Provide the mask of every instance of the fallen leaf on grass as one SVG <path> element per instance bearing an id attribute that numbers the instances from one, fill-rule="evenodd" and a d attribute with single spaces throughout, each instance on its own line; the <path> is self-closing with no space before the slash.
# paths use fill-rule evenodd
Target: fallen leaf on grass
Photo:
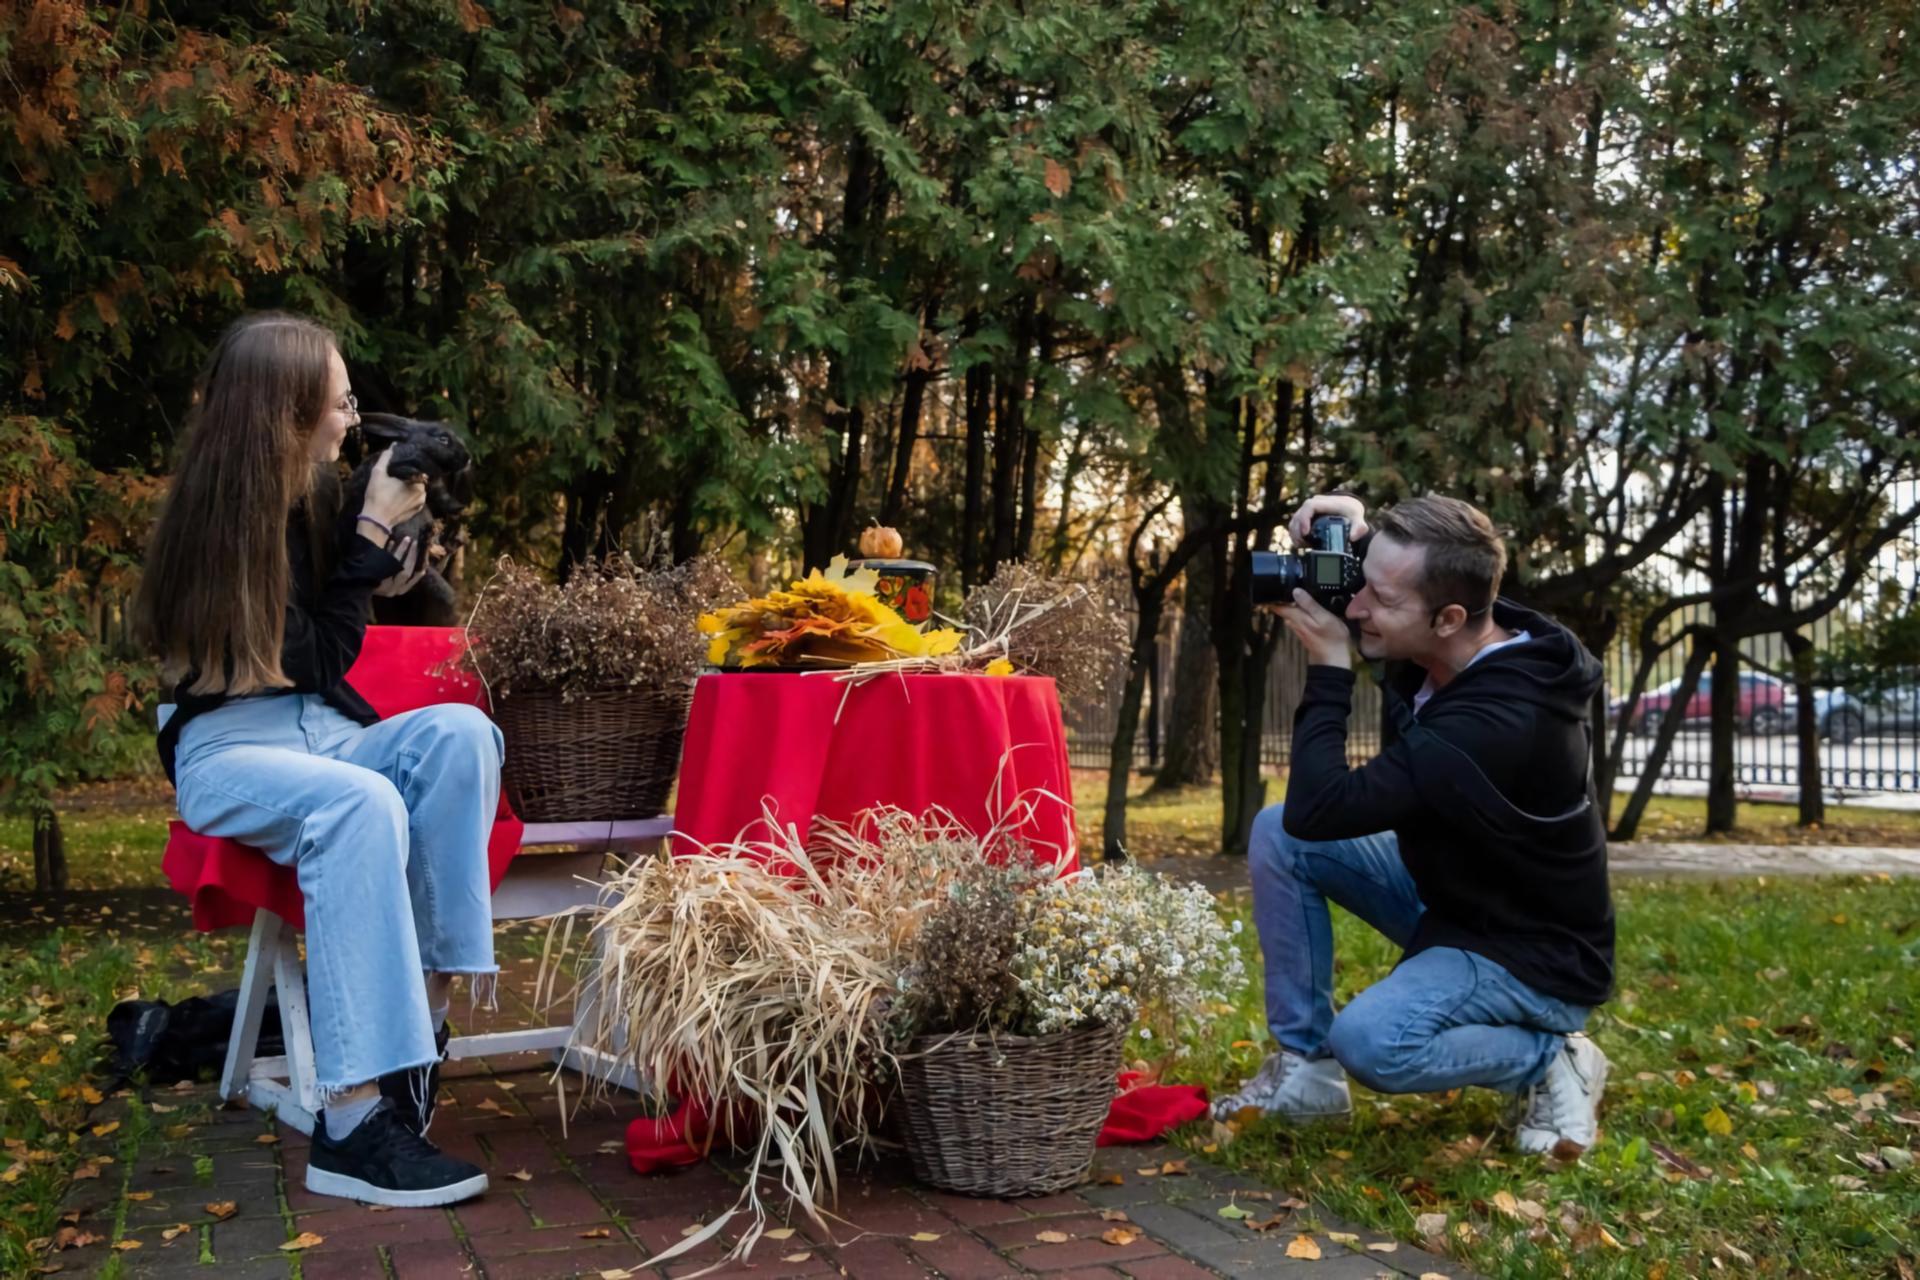
<path id="1" fill-rule="evenodd" d="M 1128 1226 L 1111 1228 L 1102 1233 L 1101 1239 L 1106 1243 L 1117 1246 L 1125 1246 L 1133 1243 L 1141 1237 L 1142 1233 L 1138 1228 Z"/>
<path id="2" fill-rule="evenodd" d="M 1391 1253 L 1397 1251 L 1399 1246 L 1397 1242 L 1373 1242 L 1366 1245 L 1367 1251 L 1378 1253 Z"/>
<path id="3" fill-rule="evenodd" d="M 809 1261 L 811 1257 L 811 1252 L 798 1252 L 785 1255 L 780 1260 L 786 1263 L 803 1263 Z"/>
<path id="4" fill-rule="evenodd" d="M 1106 1209 L 1101 1212 L 1100 1217 L 1103 1221 L 1114 1222 L 1130 1222 L 1130 1217 L 1124 1210 L 1114 1209 Z"/>
<path id="5" fill-rule="evenodd" d="M 913 1233 L 908 1239 L 917 1242 L 931 1242 L 936 1241 L 942 1238 L 942 1233 L 923 1232 Z"/>
<path id="6" fill-rule="evenodd" d="M 75 1180 L 96 1179 L 101 1176 L 101 1168 L 99 1164 L 90 1162 L 76 1169 L 71 1177 Z"/>
<path id="7" fill-rule="evenodd" d="M 1264 1220 L 1249 1220 L 1244 1224 L 1251 1230 L 1264 1233 L 1286 1224 L 1290 1218 L 1290 1214 L 1280 1213 Z"/>
<path id="8" fill-rule="evenodd" d="M 324 1243 L 324 1237 L 311 1231 L 307 1231 L 302 1233 L 294 1239 L 286 1242 L 279 1246 L 279 1251 L 292 1252 L 298 1252 Z"/>
<path id="9" fill-rule="evenodd" d="M 1159 1172 L 1164 1175 L 1173 1176 L 1183 1176 L 1189 1174 L 1188 1162 L 1184 1159 L 1166 1161 L 1160 1167 Z"/>
<path id="10" fill-rule="evenodd" d="M 783 1241 L 791 1238 L 795 1233 L 795 1229 L 790 1227 L 782 1227 L 769 1230 L 763 1233 L 765 1238 L 777 1241 Z"/>
<path id="11" fill-rule="evenodd" d="M 165 1229 L 161 1233 L 164 1242 L 169 1244 L 180 1236 L 193 1230 L 191 1224 L 182 1223 L 173 1227 Z"/>
<path id="12" fill-rule="evenodd" d="M 113 1121 L 91 1127 L 91 1133 L 96 1137 L 105 1137 L 117 1130 L 120 1126 L 120 1121 Z"/>
<path id="13" fill-rule="evenodd" d="M 1065 1243 L 1072 1239 L 1071 1235 L 1055 1230 L 1047 1230 L 1036 1233 L 1035 1239 L 1044 1243 Z"/>
<path id="14" fill-rule="evenodd" d="M 1316 1260 L 1322 1258 L 1322 1252 L 1318 1244 L 1311 1235 L 1299 1234 L 1288 1244 L 1286 1255 L 1290 1258 Z"/>
<path id="15" fill-rule="evenodd" d="M 1107 1185 L 1118 1186 L 1125 1185 L 1124 1175 L 1117 1173 L 1108 1173 L 1103 1175 L 1096 1180 L 1098 1185 Z"/>
<path id="16" fill-rule="evenodd" d="M 1159 1176 L 1160 1170 L 1156 1167 L 1143 1167 L 1135 1170 L 1138 1176 L 1149 1178 Z"/>
<path id="17" fill-rule="evenodd" d="M 1701 1166 L 1690 1159 L 1659 1142 L 1649 1141 L 1648 1147 L 1660 1161 L 1668 1167 L 1690 1178 L 1698 1180 L 1709 1180 L 1712 1175 Z"/>
<path id="18" fill-rule="evenodd" d="M 136 1192 L 128 1192 L 126 1198 L 131 1201 L 142 1202 L 153 1199 L 154 1194 L 152 1191 L 140 1191 Z"/>
<path id="19" fill-rule="evenodd" d="M 141 1242 L 137 1240 L 121 1240 L 113 1245 L 113 1250 L 122 1252 L 140 1249 L 143 1247 Z"/>
<path id="20" fill-rule="evenodd" d="M 1721 1107 L 1716 1105 L 1702 1116 L 1702 1126 L 1710 1133 L 1720 1136 L 1731 1136 L 1733 1129 L 1731 1119 Z"/>
<path id="21" fill-rule="evenodd" d="M 1415 1232 L 1424 1238 L 1436 1238 L 1444 1233 L 1447 1223 L 1447 1215 L 1443 1213 L 1428 1213 L 1419 1215 L 1415 1219 Z"/>
<path id="22" fill-rule="evenodd" d="M 579 1233 L 577 1238 L 586 1239 L 603 1239 L 610 1238 L 612 1233 L 609 1227 L 598 1227 Z"/>
<path id="23" fill-rule="evenodd" d="M 224 1221 L 234 1216 L 237 1212 L 237 1204 L 232 1201 L 225 1201 L 206 1204 L 203 1208 L 205 1212 L 219 1221 Z"/>
<path id="24" fill-rule="evenodd" d="M 1358 1235 L 1350 1233 L 1328 1232 L 1328 1239 L 1335 1243 L 1345 1245 L 1356 1245 L 1358 1241 Z"/>
<path id="25" fill-rule="evenodd" d="M 1246 1219 L 1252 1215 L 1246 1210 L 1241 1208 L 1236 1204 L 1231 1202 L 1227 1205 L 1220 1207 L 1217 1211 L 1218 1216 L 1234 1220 Z"/>

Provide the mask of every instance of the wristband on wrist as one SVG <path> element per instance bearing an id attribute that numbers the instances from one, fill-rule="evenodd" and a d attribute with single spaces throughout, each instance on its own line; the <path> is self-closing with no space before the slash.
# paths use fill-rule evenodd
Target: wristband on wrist
<path id="1" fill-rule="evenodd" d="M 357 516 L 355 520 L 365 522 L 373 526 L 387 536 L 390 542 L 394 536 L 394 532 L 392 528 L 376 518 L 363 513 Z"/>

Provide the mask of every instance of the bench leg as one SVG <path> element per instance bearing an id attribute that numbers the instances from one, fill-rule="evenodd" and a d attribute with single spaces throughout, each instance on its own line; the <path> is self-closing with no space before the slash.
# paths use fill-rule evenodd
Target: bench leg
<path id="1" fill-rule="evenodd" d="M 224 1100 L 237 1101 L 244 1099 L 251 1078 L 266 1002 L 273 980 L 284 927 L 278 917 L 267 910 L 257 910 L 251 930 L 234 1023 L 220 1085 L 220 1094 Z"/>
<path id="2" fill-rule="evenodd" d="M 256 912 L 242 978 L 239 1002 L 220 1087 L 223 1099 L 243 1101 L 257 1109 L 272 1112 L 278 1120 L 304 1134 L 311 1134 L 318 1109 L 318 1093 L 303 973 L 293 931 L 274 914 L 263 909 Z M 276 989 L 286 1055 L 266 1059 L 258 1055 L 258 1043 L 268 990 Z"/>
<path id="3" fill-rule="evenodd" d="M 320 1104 L 303 969 L 298 950 L 289 931 L 283 935 L 283 944 L 276 960 L 275 977 L 287 1056 L 288 1083 L 292 1103 L 312 1117 L 320 1111 Z M 310 1123 L 304 1131 L 310 1132 Z"/>

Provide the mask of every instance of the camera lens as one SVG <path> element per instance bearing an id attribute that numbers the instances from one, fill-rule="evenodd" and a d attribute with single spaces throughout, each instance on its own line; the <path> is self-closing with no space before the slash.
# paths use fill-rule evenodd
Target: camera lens
<path id="1" fill-rule="evenodd" d="M 1251 555 L 1249 582 L 1251 601 L 1255 604 L 1293 603 L 1293 591 L 1306 583 L 1305 569 L 1299 556 L 1281 553 L 1254 551 Z"/>

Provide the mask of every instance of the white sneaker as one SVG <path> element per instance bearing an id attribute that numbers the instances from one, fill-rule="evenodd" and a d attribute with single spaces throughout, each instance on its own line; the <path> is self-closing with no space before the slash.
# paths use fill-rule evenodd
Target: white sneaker
<path id="1" fill-rule="evenodd" d="M 1300 1122 L 1340 1118 L 1351 1114 L 1351 1100 L 1345 1072 L 1335 1058 L 1310 1059 L 1283 1049 L 1269 1055 L 1253 1077 L 1243 1083 L 1239 1090 L 1215 1100 L 1212 1111 L 1214 1118 L 1224 1121 L 1247 1109 L 1254 1108 Z"/>
<path id="2" fill-rule="evenodd" d="M 1553 1059 L 1544 1078 L 1523 1096 L 1524 1110 L 1515 1138 L 1521 1151 L 1572 1159 L 1592 1146 L 1598 1138 L 1598 1113 L 1610 1065 L 1606 1056 L 1584 1033 L 1568 1035 L 1561 1052 Z"/>

